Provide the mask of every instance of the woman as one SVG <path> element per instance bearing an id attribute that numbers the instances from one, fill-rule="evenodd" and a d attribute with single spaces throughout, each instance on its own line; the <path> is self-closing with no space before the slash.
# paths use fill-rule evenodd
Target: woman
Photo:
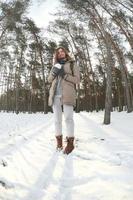
<path id="1" fill-rule="evenodd" d="M 66 140 L 67 140 L 67 144 L 63 152 L 63 153 L 67 154 L 71 153 L 74 148 L 74 127 L 73 112 L 73 108 L 76 104 L 76 97 L 75 84 L 78 84 L 80 81 L 80 76 L 79 69 L 75 62 L 69 55 L 67 50 L 63 47 L 59 47 L 55 50 L 54 59 L 54 64 L 50 72 L 50 74 L 48 78 L 48 82 L 51 83 L 51 87 L 49 93 L 49 98 L 48 102 L 49 106 L 52 106 L 55 120 L 55 135 L 57 143 L 57 150 L 61 150 L 63 149 L 63 145 L 62 124 L 62 105 L 63 107 L 64 115 L 66 126 L 67 131 L 67 135 Z"/>

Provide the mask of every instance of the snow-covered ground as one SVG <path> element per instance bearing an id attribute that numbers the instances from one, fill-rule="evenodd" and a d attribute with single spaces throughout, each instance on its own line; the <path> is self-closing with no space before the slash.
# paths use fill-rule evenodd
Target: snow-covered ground
<path id="1" fill-rule="evenodd" d="M 61 152 L 55 152 L 55 143 L 53 117 L 52 112 L 46 115 L 42 114 L 22 114 L 0 113 L 0 120 L 1 124 L 0 133 L 0 200 L 133 200 L 133 113 L 120 112 L 122 113 L 114 112 L 112 114 L 112 121 L 111 125 L 103 125 L 103 112 L 95 113 L 79 112 L 81 113 L 74 113 L 75 123 L 75 134 L 76 138 L 74 151 L 70 155 L 65 155 Z M 66 135 L 65 124 L 63 119 L 64 138 Z"/>

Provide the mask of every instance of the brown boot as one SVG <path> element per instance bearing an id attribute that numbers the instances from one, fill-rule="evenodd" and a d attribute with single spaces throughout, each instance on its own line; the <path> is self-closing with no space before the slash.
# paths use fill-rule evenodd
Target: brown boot
<path id="1" fill-rule="evenodd" d="M 74 148 L 74 137 L 66 137 L 67 144 L 63 152 L 64 154 L 68 154 L 72 152 Z"/>
<path id="2" fill-rule="evenodd" d="M 62 150 L 63 148 L 62 144 L 63 136 L 61 135 L 57 136 L 56 135 L 57 145 L 56 149 L 58 150 Z"/>

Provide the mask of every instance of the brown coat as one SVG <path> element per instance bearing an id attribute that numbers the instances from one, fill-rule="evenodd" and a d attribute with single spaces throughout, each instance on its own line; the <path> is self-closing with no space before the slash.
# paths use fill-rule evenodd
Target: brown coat
<path id="1" fill-rule="evenodd" d="M 74 62 L 73 69 L 73 74 L 72 76 L 72 71 L 70 65 L 70 61 L 67 61 L 64 65 L 64 69 L 65 73 L 66 73 L 64 77 L 61 81 L 62 91 L 62 104 L 72 105 L 75 106 L 76 104 L 76 93 L 74 85 L 79 83 L 80 81 L 80 75 L 79 68 L 76 64 L 76 62 Z M 55 79 L 51 72 L 53 70 L 51 69 L 48 79 L 48 82 L 52 84 L 51 85 L 49 93 L 48 105 L 51 106 L 53 105 L 53 102 L 56 88 L 57 80 L 57 76 Z"/>

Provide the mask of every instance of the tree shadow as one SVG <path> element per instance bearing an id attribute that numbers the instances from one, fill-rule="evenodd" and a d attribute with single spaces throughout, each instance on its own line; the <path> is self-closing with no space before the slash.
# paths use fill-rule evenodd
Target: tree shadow
<path id="1" fill-rule="evenodd" d="M 59 154 L 56 152 L 54 152 L 52 156 L 49 160 L 45 167 L 44 168 L 41 172 L 37 180 L 30 190 L 28 195 L 22 198 L 21 200 L 38 200 L 44 197 L 45 195 L 45 190 L 47 190 L 47 188 L 52 180 L 53 180 L 53 175 L 58 159 Z"/>
<path id="2" fill-rule="evenodd" d="M 31 129 L 28 131 L 26 132 L 28 133 L 29 132 L 30 133 L 31 131 L 32 130 L 32 134 L 29 134 L 29 135 L 27 134 L 27 135 L 28 139 L 26 137 L 25 139 L 25 135 L 23 138 L 23 134 L 21 138 L 18 138 L 17 142 L 14 137 L 13 139 L 14 141 L 14 144 L 11 146 L 9 146 L 9 145 L 5 147 L 1 150 L 2 154 L 3 155 L 5 156 L 10 155 L 14 155 L 16 152 L 16 148 L 17 150 L 16 146 L 19 146 L 19 149 L 22 149 L 25 145 L 29 145 L 34 139 L 43 134 L 45 134 L 45 131 L 43 130 L 47 130 L 48 131 L 50 123 L 51 123 L 52 117 L 49 122 L 44 125 L 44 123 L 41 127 L 37 127 L 37 128 L 33 130 Z M 24 132 L 22 131 L 18 134 L 21 134 Z"/>
<path id="3" fill-rule="evenodd" d="M 122 139 L 120 136 L 120 138 L 113 136 L 115 135 L 108 134 L 108 131 L 104 130 L 104 126 L 105 126 L 107 125 L 102 124 L 101 125 L 103 125 L 103 128 L 100 127 L 100 124 L 97 123 L 99 122 L 97 122 L 84 115 L 83 113 L 78 114 L 87 122 L 87 126 L 90 127 L 88 128 L 94 132 L 94 136 L 98 137 L 100 140 L 101 136 L 103 140 L 104 138 L 106 142 L 106 138 L 109 139 L 110 139 L 115 142 L 118 144 L 116 145 L 119 145 L 125 149 L 123 150 L 129 150 L 129 149 L 128 145 L 126 145 L 120 140 Z M 115 130 L 115 129 L 111 127 L 111 128 L 113 131 L 114 133 L 114 131 L 117 132 L 117 130 Z M 124 140 L 127 137 L 126 134 Z M 109 144 L 108 147 L 109 149 Z M 113 144 L 114 146 L 114 143 Z"/>
<path id="4" fill-rule="evenodd" d="M 62 173 L 62 175 L 60 179 L 59 184 L 58 192 L 55 196 L 55 199 L 62 200 L 62 199 L 65 200 L 71 200 L 72 191 L 72 187 L 74 187 L 69 183 L 71 183 L 70 180 L 74 177 L 73 164 L 73 159 L 71 155 L 64 155 L 65 160 L 64 167 Z"/>
<path id="5" fill-rule="evenodd" d="M 71 195 L 75 194 L 74 188 L 77 186 L 83 185 L 88 183 L 90 181 L 96 178 L 96 176 L 92 176 L 88 177 L 87 174 L 84 178 L 83 176 L 77 177 L 74 171 L 74 154 L 72 153 L 69 155 L 64 156 L 65 158 L 64 169 L 63 167 L 62 175 L 60 179 L 59 184 L 58 191 L 54 196 L 56 200 L 72 200 L 73 198 L 73 196 Z"/>

